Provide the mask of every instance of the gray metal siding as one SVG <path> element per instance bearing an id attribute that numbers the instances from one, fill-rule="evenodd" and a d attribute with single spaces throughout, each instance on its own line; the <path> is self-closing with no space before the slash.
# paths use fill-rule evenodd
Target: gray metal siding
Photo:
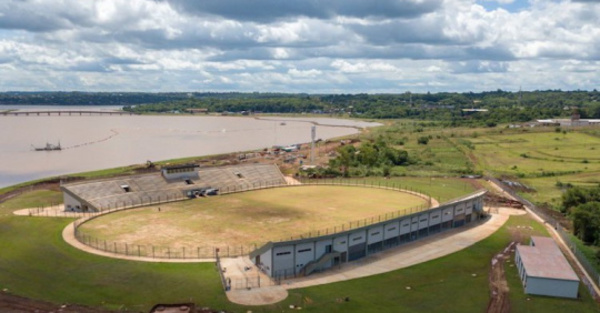
<path id="1" fill-rule="evenodd" d="M 579 283 L 578 281 L 571 281 L 551 279 L 532 277 L 526 277 L 526 284 L 525 293 L 530 294 L 549 296 L 569 298 L 577 298 Z"/>

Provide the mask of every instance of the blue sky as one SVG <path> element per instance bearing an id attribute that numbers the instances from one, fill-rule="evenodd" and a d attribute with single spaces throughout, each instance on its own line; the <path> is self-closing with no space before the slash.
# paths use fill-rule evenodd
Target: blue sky
<path id="1" fill-rule="evenodd" d="M 530 4 L 528 0 L 499 0 L 501 1 L 493 0 L 478 0 L 477 3 L 483 6 L 487 11 L 491 11 L 496 10 L 500 8 L 506 10 L 510 12 L 517 12 L 529 8 Z"/>
<path id="2" fill-rule="evenodd" d="M 584 89 L 598 88 L 600 61 L 600 0 L 397 0 L 379 1 L 365 0 L 202 0 L 5 0 L 0 2 L 0 91 L 20 90 L 141 91 L 239 91 L 329 93 L 381 93 L 506 90 Z"/>

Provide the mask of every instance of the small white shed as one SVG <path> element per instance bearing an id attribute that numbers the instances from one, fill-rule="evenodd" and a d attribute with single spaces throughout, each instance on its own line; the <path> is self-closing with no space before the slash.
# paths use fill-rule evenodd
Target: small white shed
<path id="1" fill-rule="evenodd" d="M 557 245 L 552 238 L 546 237 L 532 236 L 530 246 L 518 245 L 515 254 L 515 260 L 526 294 L 530 294 L 548 296 L 570 298 L 578 298 L 578 289 L 580 280 Z"/>

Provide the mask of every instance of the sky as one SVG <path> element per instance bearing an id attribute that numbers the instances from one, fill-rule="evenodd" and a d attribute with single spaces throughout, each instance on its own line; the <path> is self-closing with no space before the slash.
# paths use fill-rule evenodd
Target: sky
<path id="1" fill-rule="evenodd" d="M 0 91 L 41 91 L 248 92 L 330 93 L 474 92 L 496 90 L 597 90 L 600 79 L 600 0 L 245 0 L 1 0 L 0 5 Z"/>

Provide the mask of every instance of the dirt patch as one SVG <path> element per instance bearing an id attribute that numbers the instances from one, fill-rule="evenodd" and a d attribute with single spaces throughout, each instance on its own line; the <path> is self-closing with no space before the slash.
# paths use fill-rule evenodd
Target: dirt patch
<path id="1" fill-rule="evenodd" d="M 518 242 L 513 241 L 501 252 L 493 257 L 491 262 L 492 264 L 489 275 L 490 300 L 486 312 L 491 313 L 505 313 L 510 312 L 509 289 L 505 274 L 504 265 L 511 258 L 511 252 Z"/>

